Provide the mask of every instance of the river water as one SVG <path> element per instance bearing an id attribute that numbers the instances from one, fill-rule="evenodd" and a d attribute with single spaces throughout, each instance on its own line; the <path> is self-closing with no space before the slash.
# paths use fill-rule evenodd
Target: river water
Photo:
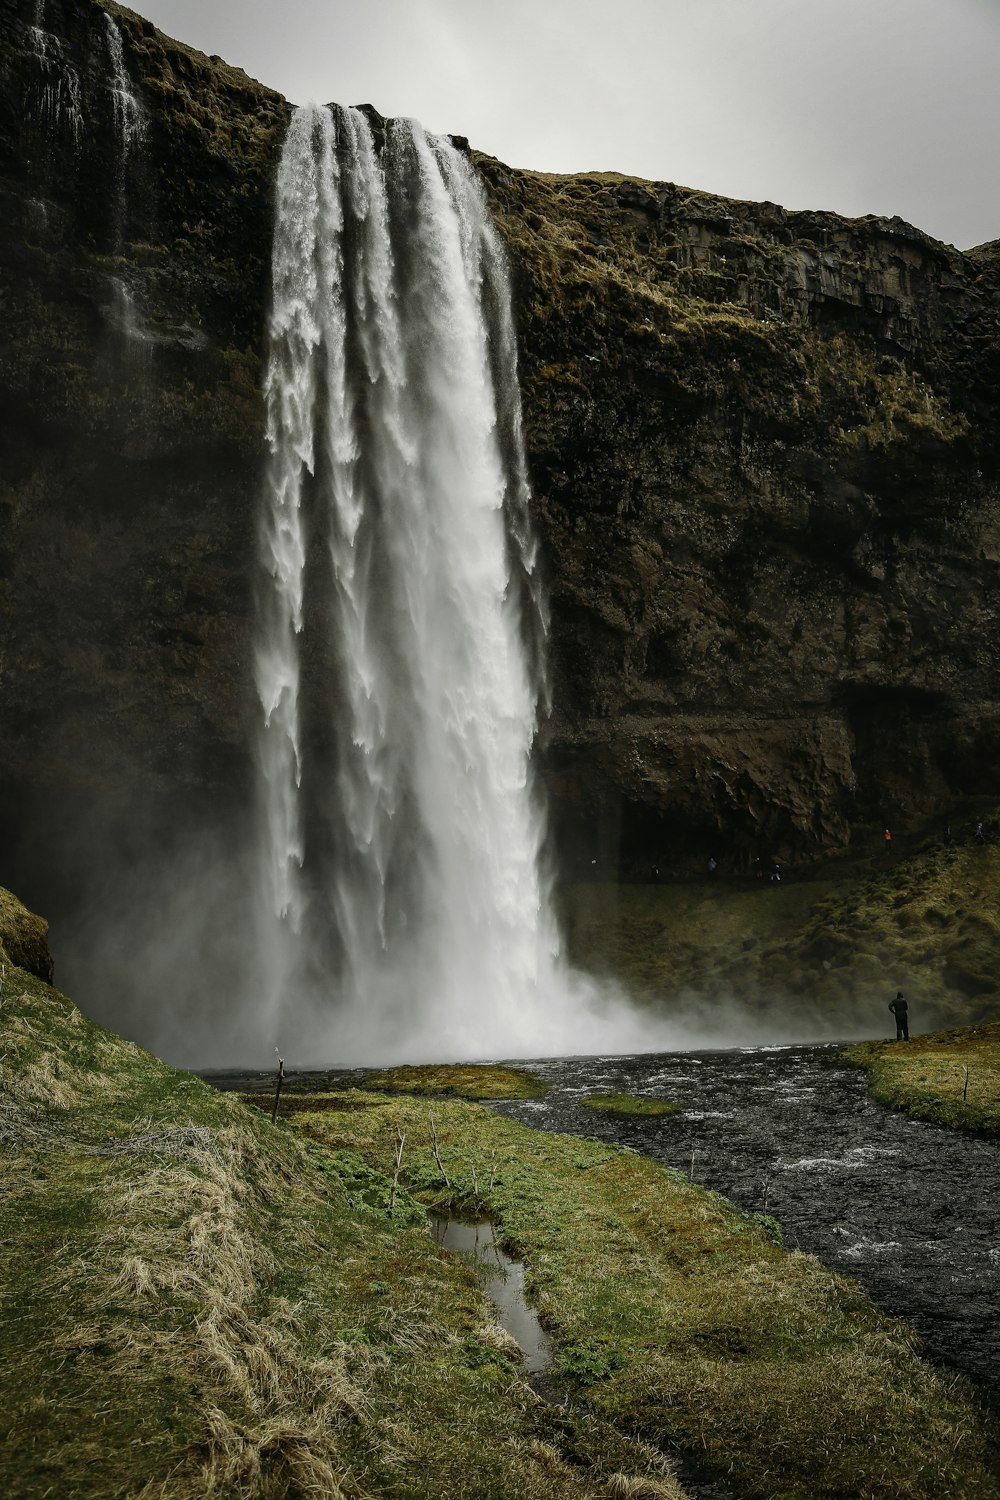
<path id="1" fill-rule="evenodd" d="M 839 1047 L 813 1045 L 621 1057 L 573 1058 L 522 1063 L 550 1083 L 550 1094 L 539 1100 L 493 1103 L 495 1111 L 538 1128 L 585 1135 L 632 1148 L 686 1173 L 749 1212 L 767 1212 L 780 1223 L 787 1245 L 818 1256 L 828 1266 L 860 1282 L 883 1309 L 904 1319 L 919 1332 L 928 1358 L 1000 1390 L 1000 1144 L 909 1119 L 879 1106 L 867 1096 L 865 1074 L 842 1061 Z M 640 1093 L 677 1101 L 681 1113 L 661 1118 L 616 1118 L 583 1106 L 582 1096 L 603 1091 Z M 289 1091 L 307 1092 L 363 1082 L 363 1071 L 350 1073 L 299 1073 L 288 1077 Z M 254 1092 L 273 1088 L 273 1075 L 213 1074 L 216 1086 Z"/>
<path id="2" fill-rule="evenodd" d="M 682 1171 L 749 1212 L 767 1212 L 781 1224 L 787 1245 L 816 1255 L 827 1265 L 861 1283 L 879 1305 L 917 1329 L 929 1359 L 1000 1388 L 1000 1144 L 913 1120 L 883 1108 L 868 1097 L 864 1072 L 843 1062 L 839 1047 L 830 1045 L 748 1049 L 636 1057 L 545 1060 L 528 1065 L 552 1086 L 544 1100 L 497 1103 L 497 1111 L 538 1128 L 583 1134 L 630 1147 Z M 640 1093 L 677 1101 L 682 1112 L 661 1118 L 610 1117 L 579 1102 L 587 1093 L 604 1091 Z"/>

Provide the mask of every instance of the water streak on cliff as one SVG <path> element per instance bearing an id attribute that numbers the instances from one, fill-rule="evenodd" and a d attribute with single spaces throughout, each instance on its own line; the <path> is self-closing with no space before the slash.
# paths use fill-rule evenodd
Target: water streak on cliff
<path id="1" fill-rule="evenodd" d="M 542 868 L 543 820 L 535 804 L 529 761 L 536 730 L 543 625 L 534 574 L 510 303 L 504 258 L 468 160 L 447 140 L 428 136 L 413 122 L 390 122 L 380 157 L 365 114 L 309 106 L 292 119 L 279 172 L 267 395 L 270 468 L 261 538 L 263 567 L 256 674 L 262 710 L 263 836 L 271 999 L 335 990 L 353 1017 L 336 1053 L 391 1049 L 470 1055 L 568 1046 L 574 1009 Z"/>
<path id="2" fill-rule="evenodd" d="M 124 61 L 121 33 L 115 20 L 110 14 L 105 13 L 108 51 L 111 68 L 111 80 L 110 85 L 117 138 L 123 165 L 141 142 L 144 128 L 143 114 Z"/>
<path id="3" fill-rule="evenodd" d="M 45 29 L 45 0 L 37 0 L 32 24 L 26 28 L 39 72 L 36 97 L 31 98 L 34 88 L 29 88 L 27 106 L 29 111 L 51 136 L 67 135 L 75 150 L 79 149 L 84 121 L 79 73 L 66 60 L 61 39 Z"/>

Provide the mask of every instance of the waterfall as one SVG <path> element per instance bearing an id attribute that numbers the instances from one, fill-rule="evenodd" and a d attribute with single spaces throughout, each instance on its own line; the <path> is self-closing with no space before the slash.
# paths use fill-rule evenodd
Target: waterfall
<path id="1" fill-rule="evenodd" d="M 105 12 L 106 35 L 111 73 L 110 89 L 112 98 L 116 136 L 120 159 L 120 173 L 124 174 L 124 167 L 133 151 L 140 145 L 144 131 L 144 117 L 125 65 L 121 34 L 117 23 L 110 13 Z"/>
<path id="2" fill-rule="evenodd" d="M 135 189 L 133 161 L 142 145 L 145 132 L 145 115 L 125 65 L 121 32 L 111 13 L 104 12 L 105 32 L 109 66 L 109 89 L 112 109 L 115 157 L 110 229 L 112 250 L 120 255 L 123 251 L 130 206 L 130 188 Z M 142 315 L 141 300 L 133 273 L 133 285 L 117 274 L 109 278 L 110 300 L 108 319 L 118 345 L 118 353 L 129 375 L 144 379 L 151 369 L 154 345 Z"/>
<path id="3" fill-rule="evenodd" d="M 524 1055 L 612 1045 L 623 1033 L 594 1014 L 594 997 L 564 969 L 543 861 L 544 824 L 531 774 L 545 630 L 529 516 L 511 304 L 504 256 L 471 165 L 447 139 L 430 137 L 415 122 L 389 121 L 380 152 L 363 112 L 307 106 L 293 114 L 278 173 L 266 396 L 269 463 L 262 518 L 256 680 L 261 709 L 262 982 L 275 1024 L 303 1037 L 302 1006 L 311 1004 L 320 1059 Z"/>
<path id="4" fill-rule="evenodd" d="M 61 39 L 45 29 L 45 0 L 37 0 L 33 23 L 26 28 L 39 72 L 37 94 L 33 99 L 34 88 L 29 86 L 28 109 L 52 137 L 68 136 L 74 150 L 79 150 L 84 122 L 79 74 L 65 59 Z"/>

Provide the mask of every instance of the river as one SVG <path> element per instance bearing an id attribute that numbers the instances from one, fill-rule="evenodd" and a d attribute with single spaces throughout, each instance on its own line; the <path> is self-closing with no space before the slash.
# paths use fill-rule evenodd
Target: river
<path id="1" fill-rule="evenodd" d="M 916 1121 L 886 1109 L 868 1098 L 865 1073 L 843 1062 L 839 1046 L 831 1045 L 753 1048 L 624 1057 L 591 1057 L 520 1061 L 551 1085 L 545 1099 L 494 1103 L 495 1111 L 540 1129 L 586 1135 L 632 1148 L 690 1175 L 699 1184 L 721 1194 L 749 1213 L 767 1212 L 779 1222 L 787 1245 L 815 1255 L 830 1267 L 858 1281 L 883 1309 L 904 1319 L 919 1332 L 929 1359 L 1000 1390 L 1000 1143 Z M 641 1093 L 678 1102 L 680 1113 L 660 1118 L 613 1117 L 582 1105 L 582 1096 L 600 1091 Z M 290 1074 L 289 1091 L 306 1092 L 362 1082 L 364 1072 Z M 273 1087 L 273 1074 L 208 1074 L 215 1086 L 257 1093 Z"/>
<path id="2" fill-rule="evenodd" d="M 907 1118 L 870 1100 L 864 1072 L 843 1062 L 840 1047 L 829 1045 L 747 1049 L 621 1058 L 573 1058 L 527 1064 L 552 1087 L 543 1100 L 499 1102 L 494 1109 L 538 1128 L 584 1134 L 632 1148 L 680 1170 L 749 1212 L 767 1212 L 781 1224 L 786 1244 L 818 1256 L 828 1266 L 860 1282 L 880 1306 L 910 1323 L 921 1335 L 928 1358 L 1000 1389 L 1000 1144 Z M 612 1117 L 581 1104 L 584 1095 L 601 1091 L 639 1093 L 676 1100 L 682 1112 L 661 1118 Z"/>

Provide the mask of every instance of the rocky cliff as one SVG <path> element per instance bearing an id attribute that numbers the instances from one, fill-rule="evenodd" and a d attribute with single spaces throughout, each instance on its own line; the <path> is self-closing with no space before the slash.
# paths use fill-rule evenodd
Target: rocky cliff
<path id="1" fill-rule="evenodd" d="M 563 179 L 515 170 L 475 155 L 515 269 L 527 431 L 551 610 L 552 705 L 543 757 L 566 858 L 608 871 L 701 861 L 710 848 L 735 865 L 761 852 L 806 859 L 845 843 L 858 823 L 917 818 L 993 788 L 1000 724 L 994 669 L 1000 632 L 993 590 L 1000 553 L 1000 245 L 960 254 L 899 221 L 792 212 L 608 174 Z M 290 106 L 241 72 L 165 38 L 133 12 L 94 0 L 0 0 L 0 393 L 0 771 L 10 878 L 38 905 L 54 866 L 82 869 L 93 857 L 94 830 L 155 826 L 239 816 L 250 794 L 250 614 L 262 437 L 260 363 L 267 299 L 273 170 Z"/>
<path id="2" fill-rule="evenodd" d="M 912 820 L 970 794 L 993 792 L 1000 720 L 994 670 L 999 636 L 994 592 L 1000 548 L 1000 245 L 962 254 L 897 220 L 855 219 L 722 200 L 677 187 L 604 174 L 563 180 L 479 162 L 517 265 L 525 395 L 533 475 L 552 593 L 555 703 L 549 759 L 560 808 L 575 808 L 578 826 L 602 809 L 607 842 L 598 857 L 639 862 L 699 849 L 739 860 L 778 850 L 803 858 L 846 841 L 857 822 Z"/>

